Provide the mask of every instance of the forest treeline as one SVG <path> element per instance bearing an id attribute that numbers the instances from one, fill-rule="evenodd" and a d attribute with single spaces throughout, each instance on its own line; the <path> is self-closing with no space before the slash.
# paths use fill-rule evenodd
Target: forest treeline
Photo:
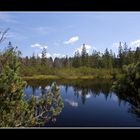
<path id="1" fill-rule="evenodd" d="M 134 64 L 140 61 L 140 49 L 139 45 L 135 50 L 132 50 L 126 43 L 122 44 L 120 41 L 118 48 L 118 52 L 117 56 L 112 50 L 105 49 L 104 53 L 98 52 L 100 51 L 93 50 L 91 55 L 88 54 L 84 43 L 82 49 L 81 53 L 78 51 L 76 51 L 73 57 L 68 57 L 68 56 L 61 58 L 56 57 L 53 61 L 52 57 L 47 58 L 47 51 L 44 47 L 41 53 L 42 57 L 36 56 L 34 54 L 30 57 L 26 56 L 27 57 L 20 57 L 20 60 L 22 65 L 21 72 L 23 76 L 44 75 L 56 75 L 64 77 L 68 76 L 80 75 L 78 76 L 85 75 L 91 75 L 93 76 L 98 74 L 98 76 L 112 75 L 120 72 L 122 69 L 124 65 L 128 65 L 134 63 Z M 12 45 L 11 44 L 10 42 L 8 46 Z"/>

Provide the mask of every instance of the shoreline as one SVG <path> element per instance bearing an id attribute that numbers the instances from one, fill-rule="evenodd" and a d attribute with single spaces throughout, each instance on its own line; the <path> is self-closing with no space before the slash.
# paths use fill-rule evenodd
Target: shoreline
<path id="1" fill-rule="evenodd" d="M 37 75 L 35 76 L 23 76 L 21 77 L 25 80 L 58 80 L 62 79 L 71 80 L 81 80 L 79 79 L 83 80 L 86 79 L 84 80 L 89 79 L 110 79 L 114 78 L 110 75 L 102 76 L 103 77 L 90 75 L 86 76 L 71 76 L 67 77 L 54 75 Z"/>

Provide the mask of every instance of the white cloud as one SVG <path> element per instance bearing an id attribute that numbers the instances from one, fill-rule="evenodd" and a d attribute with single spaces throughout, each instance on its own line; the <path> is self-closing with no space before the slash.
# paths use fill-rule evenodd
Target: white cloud
<path id="1" fill-rule="evenodd" d="M 118 48 L 120 46 L 120 42 L 119 41 L 112 44 L 113 49 L 114 48 Z M 121 42 L 121 46 L 123 47 L 124 43 L 125 42 Z"/>
<path id="2" fill-rule="evenodd" d="M 119 43 L 116 43 L 116 42 L 112 44 L 113 49 L 114 48 L 118 48 L 119 47 Z"/>
<path id="3" fill-rule="evenodd" d="M 140 39 L 138 40 L 132 41 L 128 43 L 128 47 L 130 47 L 134 49 L 137 47 L 140 47 Z M 114 48 L 118 48 L 119 46 L 119 42 L 116 42 L 112 44 L 113 49 Z M 122 48 L 124 44 L 124 43 L 125 42 L 121 42 Z M 127 42 L 126 41 L 126 43 L 127 43 Z"/>
<path id="4" fill-rule="evenodd" d="M 17 23 L 17 22 L 14 18 L 14 17 L 9 14 L 5 13 L 0 13 L 0 21 L 13 23 Z"/>
<path id="5" fill-rule="evenodd" d="M 37 43 L 30 46 L 33 48 L 37 48 L 41 49 L 46 48 L 47 50 L 48 46 L 46 45 L 42 45 Z"/>
<path id="6" fill-rule="evenodd" d="M 66 57 L 66 55 L 63 55 L 58 53 L 54 53 L 53 56 L 53 58 L 57 57 L 62 58 Z"/>
<path id="7" fill-rule="evenodd" d="M 61 55 L 61 57 L 66 57 L 66 55 Z"/>
<path id="8" fill-rule="evenodd" d="M 88 54 L 91 49 L 95 49 L 96 51 L 96 48 L 91 46 L 92 45 L 85 45 L 85 47 Z M 73 54 L 78 51 L 79 51 L 80 55 L 81 54 L 83 46 L 82 44 L 80 47 L 75 50 Z"/>
<path id="9" fill-rule="evenodd" d="M 58 57 L 62 54 L 56 53 L 54 53 L 53 55 L 54 57 Z"/>
<path id="10" fill-rule="evenodd" d="M 46 53 L 46 58 L 52 57 L 51 56 L 51 54 L 50 53 Z M 41 58 L 42 58 L 42 54 L 40 53 L 37 55 Z"/>
<path id="11" fill-rule="evenodd" d="M 72 44 L 80 39 L 79 38 L 78 36 L 74 36 L 76 37 L 72 37 L 68 40 L 63 43 L 67 45 L 69 44 Z"/>
<path id="12" fill-rule="evenodd" d="M 58 53 L 54 53 L 51 55 L 50 53 L 46 53 L 46 58 L 52 57 L 53 59 L 57 57 L 60 58 L 66 57 L 66 55 L 62 55 Z M 41 58 L 42 58 L 42 54 L 40 53 L 37 55 Z"/>
<path id="13" fill-rule="evenodd" d="M 51 54 L 49 53 L 45 54 L 47 55 L 47 58 L 51 57 Z"/>
<path id="14" fill-rule="evenodd" d="M 130 47 L 135 47 L 133 48 L 140 47 L 140 40 L 137 40 L 130 42 Z"/>

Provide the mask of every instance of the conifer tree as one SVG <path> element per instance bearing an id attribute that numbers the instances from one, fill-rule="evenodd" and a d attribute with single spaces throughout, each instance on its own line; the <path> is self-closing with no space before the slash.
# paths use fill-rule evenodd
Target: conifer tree
<path id="1" fill-rule="evenodd" d="M 29 110 L 29 108 L 28 103 L 24 101 L 24 87 L 26 86 L 26 82 L 22 80 L 22 79 L 19 74 L 20 66 L 19 60 L 20 52 L 15 49 L 18 49 L 11 46 L 13 45 L 9 42 L 8 48 L 4 54 L 3 57 L 3 69 L 0 75 L 0 126 L 3 127 L 14 127 L 25 126 L 29 126 L 33 125 L 34 122 L 32 110 Z"/>

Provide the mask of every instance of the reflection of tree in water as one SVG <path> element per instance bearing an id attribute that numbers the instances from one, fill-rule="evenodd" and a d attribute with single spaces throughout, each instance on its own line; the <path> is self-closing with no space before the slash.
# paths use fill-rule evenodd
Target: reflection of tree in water
<path id="1" fill-rule="evenodd" d="M 54 82 L 51 80 L 27 80 L 28 85 L 37 89 L 41 86 L 42 87 L 46 87 L 46 85 L 52 86 L 50 85 Z"/>
<path id="2" fill-rule="evenodd" d="M 43 126 L 51 120 L 53 121 L 57 119 L 55 117 L 61 113 L 62 109 L 64 106 L 60 93 L 60 90 L 56 84 L 54 83 L 51 88 L 51 91 L 48 93 L 47 94 L 43 92 L 42 96 L 38 98 L 33 97 L 30 101 L 30 104 L 33 108 L 34 106 L 34 117 L 35 117 L 37 121 L 35 122 L 37 122 L 36 126 Z"/>
<path id="3" fill-rule="evenodd" d="M 87 98 L 87 94 L 88 96 L 90 92 L 92 93 L 94 97 L 95 97 L 101 93 L 103 93 L 104 94 L 106 99 L 107 99 L 109 94 L 110 94 L 110 90 L 112 82 L 105 80 L 106 81 L 102 80 L 103 81 L 97 80 L 75 80 L 77 81 L 69 82 L 69 86 L 73 86 L 74 90 L 74 95 L 78 98 L 80 95 L 83 104 L 85 104 Z"/>
<path id="4" fill-rule="evenodd" d="M 41 93 L 42 95 L 46 94 L 46 91 L 45 86 L 42 86 L 41 89 Z"/>
<path id="5" fill-rule="evenodd" d="M 129 94 L 128 92 L 126 93 L 122 92 L 124 93 L 120 92 L 116 93 L 120 100 L 122 100 L 129 103 L 130 107 L 129 106 L 128 112 L 136 115 L 136 117 L 140 119 L 140 96 L 139 96 L 134 93 L 133 94 L 130 90 Z"/>
<path id="6" fill-rule="evenodd" d="M 81 100 L 82 98 L 82 103 L 85 104 L 86 100 L 86 96 L 88 93 L 88 89 L 84 88 L 83 90 L 82 88 Z"/>
<path id="7" fill-rule="evenodd" d="M 57 84 L 60 85 L 64 85 L 65 87 L 65 91 L 67 94 L 68 87 L 71 86 L 74 88 L 74 94 L 77 98 L 80 97 L 81 97 L 82 103 L 85 103 L 86 101 L 86 97 L 89 93 L 90 91 L 95 97 L 101 93 L 104 94 L 106 99 L 107 99 L 110 92 L 110 89 L 112 85 L 112 81 L 104 79 L 95 79 L 89 80 L 91 79 L 87 80 L 68 80 L 62 79 L 60 80 L 56 80 Z M 33 87 L 39 88 L 40 85 L 41 87 L 41 88 L 46 86 L 47 85 L 51 85 L 53 81 L 54 80 L 37 80 L 31 81 L 33 80 L 29 81 L 31 80 L 27 81 L 30 86 Z M 43 88 L 42 90 L 44 91 Z"/>
<path id="8" fill-rule="evenodd" d="M 140 107 L 139 107 L 132 105 L 131 106 L 128 111 L 129 112 L 136 115 L 137 119 L 138 117 L 140 122 Z"/>
<path id="9" fill-rule="evenodd" d="M 65 89 L 66 95 L 68 90 L 68 85 L 65 85 Z"/>

